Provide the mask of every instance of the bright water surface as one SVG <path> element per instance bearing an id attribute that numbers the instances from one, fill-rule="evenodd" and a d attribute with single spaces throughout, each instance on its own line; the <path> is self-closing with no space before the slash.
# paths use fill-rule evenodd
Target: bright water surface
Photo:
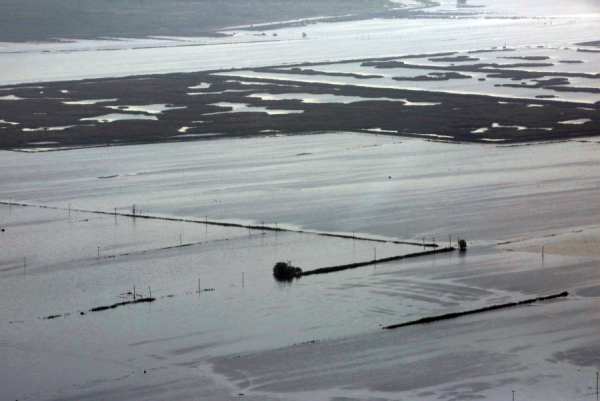
<path id="1" fill-rule="evenodd" d="M 358 58 L 385 57 L 412 54 L 470 50 L 495 46 L 569 46 L 587 40 L 596 40 L 599 33 L 600 6 L 596 0 L 552 1 L 529 0 L 525 1 L 480 0 L 474 3 L 487 6 L 483 9 L 473 9 L 500 17 L 523 16 L 523 19 L 485 19 L 485 14 L 477 18 L 417 20 L 370 20 L 336 24 L 320 23 L 306 27 L 286 28 L 269 32 L 279 34 L 276 41 L 271 35 L 268 42 L 247 42 L 257 37 L 243 35 L 243 31 L 231 30 L 238 33 L 235 37 L 226 39 L 184 38 L 200 45 L 177 47 L 183 43 L 168 39 L 115 41 L 79 41 L 72 43 L 44 44 L 19 44 L 1 43 L 0 54 L 0 84 L 7 84 L 160 73 L 220 69 Z M 446 0 L 443 7 L 455 10 L 454 1 Z M 307 40 L 301 40 L 303 31 L 309 35 Z M 94 51 L 109 48 L 117 51 Z M 551 22 L 549 18 L 559 16 Z"/>
<path id="2" fill-rule="evenodd" d="M 38 154 L 3 152 L 3 193 L 17 203 L 57 206 L 60 210 L 2 205 L 5 247 L 1 250 L 3 350 L 10 362 L 3 367 L 5 397 L 41 392 L 33 399 L 52 399 L 56 388 L 71 394 L 75 382 L 88 386 L 145 369 L 159 370 L 171 366 L 169 376 L 177 381 L 189 376 L 184 366 L 201 368 L 213 357 L 276 348 L 317 339 L 334 339 L 378 330 L 379 326 L 446 312 L 463 310 L 589 286 L 598 279 L 585 258 L 553 257 L 540 266 L 537 254 L 499 253 L 485 244 L 496 241 L 565 230 L 594 223 L 599 144 L 594 141 L 515 147 L 452 145 L 377 135 L 333 134 L 105 148 Z M 259 232 L 242 229 L 84 213 L 73 209 L 130 212 L 132 204 L 144 215 L 172 215 L 201 220 L 235 221 L 336 232 L 419 241 L 423 237 L 443 243 L 448 234 L 465 236 L 471 245 L 467 256 L 451 253 L 320 276 L 306 277 L 287 285 L 274 282 L 269 269 L 278 260 L 289 260 L 306 269 L 370 260 L 376 247 L 378 258 L 413 252 L 420 247 L 365 242 L 290 233 Z M 118 295 L 134 289 L 160 298 L 155 304 L 130 306 L 90 315 L 89 308 L 123 301 Z M 64 369 L 50 381 L 43 372 L 49 368 L 48 352 L 53 363 Z M 198 281 L 214 291 L 197 294 Z M 32 371 L 30 379 L 19 379 L 24 369 Z M 54 314 L 68 315 L 52 320 L 39 319 Z"/>
<path id="3" fill-rule="evenodd" d="M 0 152 L 2 198 L 29 204 L 56 206 L 61 210 L 1 205 L 0 290 L 2 294 L 0 390 L 1 399 L 79 400 L 232 399 L 242 390 L 248 399 L 406 399 L 509 398 L 512 389 L 525 400 L 593 398 L 597 360 L 598 282 L 597 259 L 497 251 L 495 242 L 580 229 L 598 224 L 599 143 L 595 140 L 515 147 L 446 144 L 381 136 L 339 133 L 335 134 L 104 148 L 33 154 Z M 467 50 L 497 46 L 571 46 L 578 41 L 598 39 L 598 1 L 468 1 L 488 6 L 485 13 L 547 17 L 543 19 L 377 20 L 286 29 L 275 42 L 232 44 L 232 38 L 212 46 L 173 47 L 171 38 L 123 42 L 80 42 L 61 44 L 3 44 L 0 62 L 3 84 L 301 62 Z M 373 266 L 284 283 L 275 283 L 269 271 L 275 261 L 289 259 L 305 269 L 371 259 L 375 246 L 379 258 L 413 251 L 414 247 L 322 237 L 311 234 L 259 232 L 189 223 L 150 220 L 68 211 L 68 203 L 74 209 L 129 212 L 133 204 L 144 214 L 252 223 L 407 240 L 467 238 L 470 250 Z M 567 300 L 394 332 L 379 331 L 382 325 L 564 291 L 575 293 Z M 125 306 L 104 312 L 87 313 L 90 308 L 131 299 L 119 297 L 135 286 L 137 291 L 158 297 L 156 303 Z M 63 50 L 90 50 L 109 46 L 121 48 L 111 52 L 71 52 Z M 210 291 L 197 294 L 198 278 Z M 39 319 L 56 313 L 64 316 L 49 320 Z M 310 40 L 297 40 L 306 29 Z M 301 345 L 294 344 L 321 339 L 326 341 Z M 453 9 L 449 0 L 441 8 Z M 549 21 L 548 16 L 566 17 Z"/>

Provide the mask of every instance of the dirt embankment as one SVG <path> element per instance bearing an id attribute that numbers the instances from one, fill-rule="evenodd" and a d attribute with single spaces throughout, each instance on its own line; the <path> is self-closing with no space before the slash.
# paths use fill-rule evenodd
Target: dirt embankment
<path id="1" fill-rule="evenodd" d="M 325 274 L 337 272 L 367 266 L 380 264 L 405 259 L 423 256 L 454 251 L 456 248 L 450 247 L 444 248 L 397 256 L 380 259 L 375 259 L 371 261 L 328 267 L 311 270 L 302 272 L 301 276 L 305 276 L 321 274 Z"/>
<path id="2" fill-rule="evenodd" d="M 567 297 L 570 294 L 566 291 L 559 294 L 525 300 L 523 301 L 496 305 L 468 311 L 447 314 L 423 318 L 418 320 L 383 327 L 383 329 L 395 329 L 408 326 L 431 323 L 439 321 L 453 319 L 469 315 L 487 312 L 534 303 L 544 301 Z"/>

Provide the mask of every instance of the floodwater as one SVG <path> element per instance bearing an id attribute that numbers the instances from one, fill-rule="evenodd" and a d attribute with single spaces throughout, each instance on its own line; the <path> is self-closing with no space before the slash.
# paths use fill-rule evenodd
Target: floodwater
<path id="1" fill-rule="evenodd" d="M 282 114 L 294 114 L 303 113 L 303 110 L 283 110 L 271 109 L 264 107 L 257 106 L 253 106 L 246 104 L 240 103 L 222 102 L 211 104 L 211 105 L 226 108 L 231 108 L 231 110 L 227 111 L 220 112 L 206 113 L 203 115 L 208 115 L 228 113 L 253 112 L 263 112 L 271 115 Z"/>
<path id="2" fill-rule="evenodd" d="M 102 394 L 116 400 L 134 387 L 145 369 L 156 379 L 184 383 L 198 371 L 210 379 L 205 388 L 229 394 L 217 385 L 228 377 L 245 392 L 279 399 L 313 390 L 318 399 L 355 394 L 415 395 L 419 389 L 444 393 L 463 378 L 493 377 L 481 392 L 492 395 L 512 382 L 524 387 L 523 370 L 540 382 L 560 387 L 560 378 L 524 367 L 527 355 L 541 353 L 551 359 L 556 352 L 589 345 L 573 330 L 562 333 L 570 339 L 559 348 L 552 345 L 556 335 L 532 344 L 530 329 L 507 311 L 512 326 L 522 335 L 518 343 L 532 352 L 500 357 L 476 349 L 455 359 L 440 349 L 428 351 L 436 335 L 415 327 L 415 339 L 393 346 L 400 332 L 378 333 L 381 326 L 443 313 L 458 311 L 598 285 L 593 259 L 552 256 L 541 262 L 537 254 L 498 251 L 489 246 L 497 241 L 588 226 L 597 212 L 597 141 L 515 147 L 445 144 L 420 140 L 342 133 L 310 136 L 290 136 L 147 146 L 103 148 L 40 154 L 3 152 L 3 195 L 15 202 L 60 207 L 56 209 L 1 205 L 4 246 L 2 250 L 3 350 L 9 362 L 2 367 L 3 398 L 27 395 L 33 399 L 74 399 Z M 206 220 L 231 221 L 359 235 L 441 243 L 460 235 L 471 243 L 467 254 L 441 254 L 280 283 L 274 282 L 270 270 L 275 261 L 286 260 L 307 269 L 369 260 L 419 251 L 421 247 L 360 241 L 301 234 L 202 225 Z M 355 372 L 379 372 L 368 367 L 381 352 L 399 356 L 418 338 L 427 339 L 415 357 L 431 369 L 438 360 L 487 366 L 484 371 L 467 370 L 439 381 L 388 385 L 389 375 L 377 381 L 355 380 Z M 326 340 L 305 353 L 316 368 L 327 352 L 341 353 L 347 367 L 334 376 L 303 368 L 285 391 L 287 380 L 269 379 L 279 369 L 267 361 L 275 358 L 291 369 L 301 369 L 293 360 L 299 342 Z M 488 316 L 470 318 L 474 326 L 442 323 L 458 348 L 483 324 L 498 350 L 505 349 L 504 327 Z M 528 319 L 538 320 L 542 331 L 557 320 L 545 321 L 538 313 L 588 315 L 595 302 L 592 298 L 576 303 L 565 301 L 529 309 Z M 159 297 L 154 304 L 128 306 L 91 314 L 88 309 L 129 299 L 135 285 L 137 293 Z M 75 209 L 130 213 L 134 203 L 141 216 L 181 216 L 197 222 L 178 222 L 86 213 Z M 407 360 L 403 356 L 389 366 L 392 372 L 404 371 Z M 224 356 L 251 353 L 248 361 L 226 362 Z M 49 356 L 62 370 L 49 378 Z M 251 378 L 252 386 L 239 382 L 232 370 Z M 543 372 L 556 370 L 536 356 Z M 164 396 L 180 396 L 182 389 L 170 389 Z M 562 391 L 572 395 L 573 385 L 563 385 Z M 51 321 L 39 318 L 62 314 Z"/>
<path id="3" fill-rule="evenodd" d="M 183 42 L 164 38 L 157 41 L 148 39 L 109 41 L 80 41 L 50 44 L 19 44 L 1 43 L 0 62 L 0 84 L 5 85 L 20 83 L 136 75 L 144 74 L 253 67 L 291 63 L 334 61 L 357 58 L 384 57 L 452 51 L 461 51 L 504 46 L 513 47 L 536 46 L 571 47 L 575 43 L 598 39 L 600 5 L 595 0 L 553 1 L 528 0 L 524 1 L 481 0 L 476 4 L 485 5 L 484 9 L 468 9 L 484 13 L 474 18 L 374 20 L 339 23 L 317 23 L 305 27 L 285 28 L 268 32 L 277 33 L 277 37 L 267 36 L 268 40 L 252 36 L 255 32 L 251 30 L 247 36 L 240 28 L 229 32 L 237 35 L 227 39 L 182 38 L 184 44 L 189 44 L 188 39 L 197 41 L 198 46 L 178 46 Z M 308 38 L 302 41 L 302 32 L 307 32 Z M 447 0 L 447 7 L 456 2 Z M 96 51 L 108 48 L 116 51 Z M 241 38 L 259 41 L 252 42 Z"/>
<path id="4" fill-rule="evenodd" d="M 67 126 L 49 127 L 43 127 L 31 129 L 29 128 L 23 128 L 23 131 L 27 132 L 28 131 L 44 131 L 48 130 L 51 131 L 60 130 L 64 130 L 73 127 L 72 124 L 71 126 Z"/>
<path id="5" fill-rule="evenodd" d="M 0 234 L 4 245 L 0 250 L 1 329 L 0 399 L 57 400 L 120 400 L 193 399 L 232 400 L 242 394 L 249 400 L 419 400 L 510 399 L 513 390 L 518 400 L 595 399 L 600 282 L 596 258 L 503 251 L 497 243 L 597 228 L 600 169 L 600 142 L 596 138 L 519 146 L 453 144 L 376 135 L 372 134 L 337 133 L 99 148 L 43 153 L 1 152 Z M 595 72 L 595 55 L 556 48 L 598 38 L 598 1 L 468 1 L 472 5 L 485 5 L 484 16 L 525 16 L 521 19 L 374 20 L 284 29 L 267 43 L 251 43 L 254 38 L 243 31 L 228 39 L 211 39 L 211 46 L 178 47 L 174 38 L 44 44 L 1 44 L 2 84 L 275 64 L 467 50 L 500 46 L 519 47 L 519 55 L 545 53 L 555 60 L 578 59 L 584 64 L 555 64 L 566 71 Z M 288 260 L 306 270 L 417 252 L 423 247 L 316 235 L 317 232 L 445 245 L 461 237 L 468 241 L 468 250 L 377 264 L 331 274 L 310 276 L 289 282 L 275 282 L 270 271 L 275 262 Z M 569 298 L 391 331 L 380 330 L 382 326 L 558 293 L 571 291 Z M 90 308 L 132 300 L 135 296 L 154 296 L 157 301 L 91 313 Z M 205 220 L 310 231 L 280 232 L 202 224 Z M 320 66 L 327 71 L 359 68 L 356 63 Z M 393 71 L 360 67 L 360 71 L 388 76 Z M 191 221 L 146 220 L 143 216 L 178 218 Z M 493 53 L 476 56 L 505 63 Z M 455 10 L 449 0 L 443 0 L 440 9 Z M 424 72 L 434 63 L 422 59 Z M 140 218 L 129 217 L 134 204 Z M 112 46 L 120 50 L 90 52 Z M 305 29 L 310 39 L 297 40 Z M 583 77 L 573 85 L 588 85 Z"/>
<path id="6" fill-rule="evenodd" d="M 121 106 L 105 106 L 105 107 L 118 110 L 125 111 L 142 112 L 152 114 L 160 114 L 165 111 L 180 109 L 185 109 L 185 106 L 181 107 L 174 106 L 170 106 L 166 104 L 152 104 L 150 105 L 126 106 L 125 105 Z"/>
<path id="7" fill-rule="evenodd" d="M 2 96 L 1 95 L 0 100 L 8 101 L 20 100 L 24 99 L 13 95 L 7 95 L 6 96 Z"/>
<path id="8" fill-rule="evenodd" d="M 560 78 L 568 79 L 568 86 L 598 90 L 600 86 L 600 80 L 597 76 L 600 53 L 582 53 L 572 49 L 544 48 L 538 49 L 520 48 L 515 51 L 505 51 L 499 50 L 488 53 L 476 53 L 460 52 L 450 57 L 468 56 L 473 59 L 468 62 L 430 62 L 431 56 L 399 60 L 422 68 L 405 68 L 401 66 L 394 68 L 377 68 L 373 66 L 363 66 L 361 62 L 351 62 L 340 64 L 325 64 L 309 67 L 314 71 L 326 73 L 351 73 L 361 75 L 378 75 L 382 78 L 363 79 L 350 76 L 310 75 L 291 74 L 288 67 L 267 72 L 257 71 L 238 71 L 219 73 L 219 75 L 246 78 L 262 78 L 307 83 L 321 83 L 337 85 L 350 85 L 362 87 L 387 88 L 465 94 L 489 95 L 493 96 L 534 99 L 541 95 L 555 95 L 554 100 L 593 103 L 600 101 L 600 94 L 581 92 L 559 92 L 544 88 L 533 88 L 527 87 L 538 84 L 539 80 L 525 79 L 516 81 L 510 78 L 489 77 L 490 74 L 502 72 L 503 66 L 524 63 L 545 63 L 549 66 L 525 66 L 506 69 L 528 72 L 562 73 L 565 75 L 549 76 L 543 79 Z M 498 67 L 489 67 L 483 72 L 459 72 L 466 79 L 453 79 L 434 81 L 414 81 L 415 77 L 451 72 L 454 66 L 471 66 L 484 63 L 498 64 Z M 538 61 L 528 61 L 522 57 L 545 57 L 549 59 Z M 589 77 L 569 77 L 571 73 L 589 74 Z M 292 95 L 280 94 L 272 99 L 292 98 Z M 581 61 L 581 63 L 560 63 L 560 60 Z M 450 68 L 447 70 L 434 70 L 430 66 Z M 519 86 L 528 84 L 524 87 L 514 87 L 515 83 Z M 514 85 L 510 87 L 502 85 Z M 263 95 L 251 95 L 257 97 Z"/>
<path id="9" fill-rule="evenodd" d="M 113 98 L 115 99 L 95 99 L 91 100 L 71 101 L 64 102 L 62 103 L 68 104 L 89 105 L 100 103 L 110 102 L 114 102 L 120 100 L 117 98 Z"/>
<path id="10" fill-rule="evenodd" d="M 183 144 L 147 145 L 135 148 L 119 147 L 39 154 L 34 158 L 27 154 L 3 152 L 3 198 L 66 208 L 69 202 L 75 208 L 112 212 L 114 208 L 130 208 L 134 204 L 149 213 L 200 218 L 206 215 L 218 221 L 277 223 L 293 228 L 349 233 L 353 231 L 396 239 L 420 241 L 424 237 L 446 239 L 449 235 L 499 241 L 588 224 L 590 218 L 597 213 L 598 143 L 595 139 L 533 146 L 499 147 L 492 145 L 458 145 L 365 134 L 340 133 L 336 134 L 239 139 Z M 115 179 L 97 179 L 115 175 Z"/>
<path id="11" fill-rule="evenodd" d="M 101 123 L 112 122 L 120 120 L 157 120 L 157 116 L 150 116 L 143 114 L 133 114 L 113 113 L 109 114 L 95 117 L 83 118 L 79 121 L 96 121 Z"/>
<path id="12" fill-rule="evenodd" d="M 383 98 L 365 98 L 353 96 L 332 95 L 326 94 L 311 94 L 305 93 L 283 94 L 269 94 L 259 93 L 250 95 L 248 97 L 260 98 L 262 100 L 300 100 L 306 103 L 350 103 L 360 101 L 400 101 L 399 99 Z"/>

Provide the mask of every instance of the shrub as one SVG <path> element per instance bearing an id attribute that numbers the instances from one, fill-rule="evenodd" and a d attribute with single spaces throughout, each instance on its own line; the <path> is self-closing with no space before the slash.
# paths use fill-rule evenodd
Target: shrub
<path id="1" fill-rule="evenodd" d="M 277 262 L 273 268 L 273 274 L 276 279 L 281 280 L 289 280 L 302 275 L 302 271 L 300 268 L 292 266 L 290 262 Z"/>

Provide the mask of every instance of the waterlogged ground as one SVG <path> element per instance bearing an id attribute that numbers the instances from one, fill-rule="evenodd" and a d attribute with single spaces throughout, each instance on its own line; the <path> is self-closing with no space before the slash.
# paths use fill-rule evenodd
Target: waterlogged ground
<path id="1" fill-rule="evenodd" d="M 300 68 L 279 68 L 266 71 L 251 71 L 229 72 L 218 74 L 233 77 L 283 80 L 288 82 L 319 83 L 334 85 L 349 85 L 367 88 L 384 88 L 466 94 L 486 95 L 505 98 L 536 99 L 540 97 L 563 101 L 587 103 L 591 104 L 600 100 L 600 81 L 597 68 L 600 57 L 600 53 L 577 52 L 577 48 L 561 48 L 540 46 L 540 48 L 522 47 L 505 50 L 501 47 L 489 48 L 484 52 L 478 52 L 474 49 L 463 52 L 453 52 L 437 57 L 431 55 L 404 59 L 399 57 L 393 67 L 387 62 L 353 62 L 330 64 L 322 64 Z M 562 78 L 562 83 L 542 85 L 546 80 Z M 458 74 L 457 78 L 443 78 L 448 73 Z M 337 76 L 330 74 L 356 74 L 352 76 Z M 311 75 L 303 75 L 304 70 L 312 70 Z M 527 76 L 536 72 L 540 76 Z"/>
<path id="2" fill-rule="evenodd" d="M 593 0 L 580 0 L 567 6 L 560 2 L 488 0 L 457 8 L 450 2 L 420 11 L 417 18 L 390 18 L 391 14 L 365 20 L 338 22 L 313 21 L 301 26 L 285 24 L 256 27 L 249 26 L 227 29 L 228 38 L 205 39 L 161 37 L 131 40 L 111 40 L 40 43 L 0 44 L 1 85 L 26 84 L 0 88 L 5 93 L 0 98 L 0 146 L 4 149 L 30 149 L 39 144 L 48 149 L 127 143 L 203 140 L 216 137 L 262 136 L 269 132 L 301 133 L 344 130 L 360 132 L 377 129 L 390 134 L 435 137 L 456 141 L 485 142 L 505 140 L 516 142 L 551 140 L 595 135 L 598 129 L 596 102 L 600 101 L 597 46 L 599 7 Z M 73 81 L 81 78 L 131 77 L 123 80 Z M 176 72 L 171 75 L 142 76 L 138 75 Z M 562 122 L 580 120 L 576 127 Z M 257 79 L 258 85 L 241 85 Z M 360 102 L 378 102 L 367 107 Z"/>
<path id="3" fill-rule="evenodd" d="M 504 241 L 592 224 L 596 212 L 599 145 L 595 139 L 528 146 L 475 145 L 452 145 L 415 139 L 402 139 L 370 134 L 337 133 L 320 135 L 275 137 L 194 143 L 105 148 L 37 154 L 3 152 L 3 199 L 66 208 L 89 210 L 130 212 L 133 205 L 145 213 L 239 222 L 294 228 L 350 234 L 354 231 L 374 236 L 421 242 L 423 237 L 446 243 L 449 235 L 482 241 Z"/>
<path id="4" fill-rule="evenodd" d="M 541 400 L 595 399 L 600 285 L 597 252 L 564 252 L 597 228 L 600 141 L 593 139 L 513 146 L 448 144 L 423 140 L 339 132 L 323 134 L 88 149 L 42 153 L 1 152 L 0 261 L 0 358 L 0 398 L 11 400 L 233 400 L 242 397 L 252 400 L 426 400 L 511 399 Z M 459 18 L 411 20 L 370 20 L 272 30 L 264 37 L 237 27 L 235 36 L 223 39 L 160 38 L 124 41 L 82 41 L 47 44 L 0 44 L 1 84 L 275 65 L 407 55 L 508 47 L 518 49 L 506 55 L 550 57 L 554 65 L 539 68 L 549 72 L 597 73 L 595 53 L 575 52 L 576 43 L 598 39 L 598 1 L 468 1 L 469 5 L 486 7 L 458 9 L 446 1 L 427 12 L 462 13 Z M 280 283 L 273 280 L 271 266 L 286 259 L 306 270 L 421 251 L 422 247 L 320 236 L 310 233 L 261 231 L 201 224 L 206 220 L 416 242 L 467 239 L 469 250 L 421 257 Z M 393 71 L 352 64 L 320 65 L 321 72 L 380 74 L 379 83 L 423 89 L 533 97 L 551 90 L 496 87 L 480 73 L 460 89 L 453 80 L 437 82 L 392 81 L 391 77 L 430 74 L 432 64 L 449 66 L 452 62 L 421 60 L 422 68 Z M 554 294 L 569 290 L 569 298 L 388 331 L 380 327 L 421 318 Z M 136 294 L 157 297 L 156 301 L 92 313 L 90 308 L 133 300 L 134 285 Z M 122 104 L 171 116 L 170 104 L 158 100 Z M 320 76 L 330 82 L 369 85 L 370 78 Z M 126 217 L 134 207 L 143 216 L 182 218 L 191 222 Z M 595 102 L 598 94 L 578 92 L 562 99 Z M 476 56 L 485 62 L 520 63 L 483 52 Z M 571 86 L 594 87 L 590 77 L 569 77 Z M 542 259 L 541 250 L 546 238 L 558 238 Z M 479 127 L 484 134 L 506 128 L 494 123 Z M 204 92 L 211 86 L 194 81 L 189 91 Z M 302 97 L 305 103 L 336 99 L 329 97 Z M 22 122 L 0 116 L 3 127 Z M 113 102 L 119 99 L 104 95 L 90 101 Z M 567 118 L 559 121 L 585 126 L 584 120 Z M 21 102 L 8 92 L 0 102 Z M 386 128 L 366 127 L 372 132 L 386 132 Z M 298 76 L 314 82 L 319 76 Z"/>
<path id="5" fill-rule="evenodd" d="M 237 33 L 233 37 L 212 39 L 200 38 L 161 38 L 130 40 L 81 41 L 47 44 L 0 43 L 0 68 L 3 72 L 0 84 L 9 84 L 160 73 L 248 67 L 358 58 L 383 57 L 413 54 L 468 50 L 498 46 L 571 46 L 575 43 L 598 39 L 598 17 L 600 7 L 595 0 L 558 1 L 510 1 L 492 0 L 468 1 L 473 5 L 483 5 L 483 8 L 456 10 L 454 1 L 443 1 L 440 10 L 430 8 L 430 12 L 450 10 L 467 14 L 459 18 L 369 20 L 337 23 L 320 23 L 297 27 L 288 27 L 267 31 L 265 36 L 253 36 L 262 32 L 233 29 L 225 33 Z M 302 39 L 302 33 L 307 33 L 307 39 Z"/>
<path id="6" fill-rule="evenodd" d="M 543 260 L 538 252 L 506 252 L 493 245 L 511 239 L 575 230 L 594 221 L 598 146 L 595 140 L 515 147 L 445 144 L 413 139 L 400 142 L 379 135 L 335 134 L 140 146 L 133 156 L 126 147 L 31 154 L 4 152 L 2 161 L 6 175 L 2 189 L 11 202 L 58 207 L 54 209 L 1 204 L 3 248 L 1 252 L 2 330 L 2 398 L 50 400 L 103 399 L 232 399 L 242 392 L 253 399 L 424 399 L 504 396 L 515 390 L 533 400 L 557 393 L 566 400 L 592 393 L 596 326 L 598 280 L 595 257 L 547 255 Z M 423 257 L 279 283 L 271 277 L 271 265 L 285 259 L 305 269 L 349 263 L 420 251 L 422 247 L 319 236 L 314 234 L 264 231 L 202 224 L 206 215 L 209 221 L 227 221 L 346 234 L 420 242 L 423 237 L 443 245 L 451 234 L 469 239 L 469 251 Z M 388 332 L 380 327 L 426 317 L 564 292 L 573 293 L 568 299 Z M 134 285 L 138 294 L 155 296 L 158 301 L 91 313 L 90 308 L 131 300 Z M 142 216 L 177 216 L 195 221 L 181 222 L 127 217 L 133 204 Z M 78 210 L 115 211 L 118 216 L 89 213 Z"/>

